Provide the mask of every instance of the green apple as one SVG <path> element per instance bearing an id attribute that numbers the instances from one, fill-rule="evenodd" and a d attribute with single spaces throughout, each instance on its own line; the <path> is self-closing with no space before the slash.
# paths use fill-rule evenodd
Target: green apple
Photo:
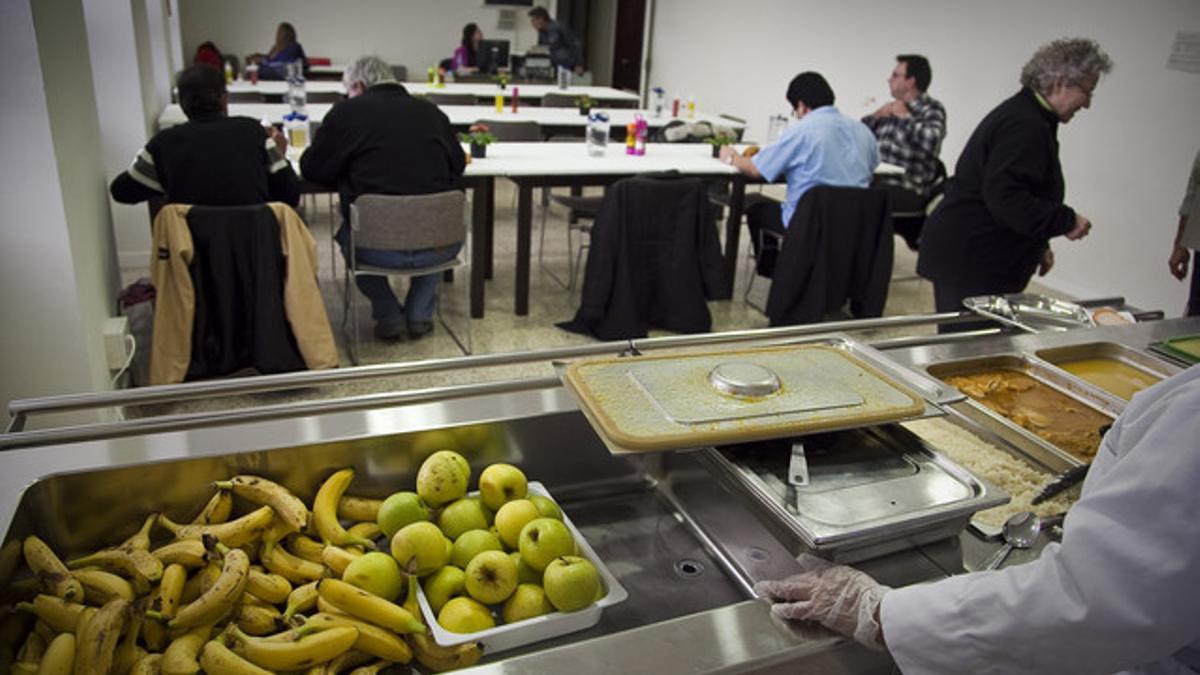
<path id="1" fill-rule="evenodd" d="M 465 495 L 470 476 L 469 466 L 462 456 L 452 450 L 438 450 L 423 461 L 418 471 L 416 485 L 418 495 L 430 506 L 437 507 L 461 498 Z"/>
<path id="2" fill-rule="evenodd" d="M 485 445 L 492 434 L 492 427 L 482 424 L 477 424 L 458 427 L 448 430 L 455 438 L 457 447 L 463 451 L 469 453 L 473 451 L 477 451 Z"/>
<path id="3" fill-rule="evenodd" d="M 521 470 L 511 464 L 498 463 L 491 465 L 484 469 L 479 478 L 479 490 L 483 504 L 494 511 L 498 511 L 503 504 L 514 499 L 524 499 L 527 494 L 527 479 Z"/>
<path id="4" fill-rule="evenodd" d="M 519 584 L 524 584 L 528 583 L 535 584 L 540 586 L 542 581 L 542 574 L 535 570 L 525 563 L 518 551 L 514 551 L 509 554 L 517 566 Z"/>
<path id="5" fill-rule="evenodd" d="M 530 567 L 539 572 L 543 572 L 552 560 L 561 556 L 572 555 L 576 552 L 575 543 L 570 531 L 563 522 L 552 518 L 538 518 L 526 524 L 518 537 L 518 545 L 522 558 Z"/>
<path id="6" fill-rule="evenodd" d="M 466 568 L 465 586 L 468 594 L 473 598 L 485 604 L 494 604 L 502 602 L 510 596 L 517 587 L 517 573 L 516 566 L 508 554 L 501 551 L 484 551 L 473 558 Z"/>
<path id="7" fill-rule="evenodd" d="M 404 491 L 395 493 L 384 500 L 378 512 L 376 522 L 386 537 L 390 538 L 403 527 L 414 522 L 426 521 L 430 520 L 430 510 L 415 492 Z"/>
<path id="8" fill-rule="evenodd" d="M 598 571 L 592 563 L 586 559 L 578 556 L 565 556 L 554 559 L 547 567 L 543 577 L 545 593 L 551 604 L 560 611 L 567 612 L 577 611 L 591 605 L 597 596 L 601 585 L 601 579 Z"/>
<path id="9" fill-rule="evenodd" d="M 504 604 L 501 613 L 503 620 L 506 624 L 554 612 L 555 608 L 548 600 L 542 587 L 536 584 L 521 583 Z"/>
<path id="10" fill-rule="evenodd" d="M 452 565 L 446 565 L 425 579 L 422 583 L 425 596 L 435 615 L 439 614 L 443 607 L 451 598 L 465 595 L 465 572 L 461 569 Z"/>
<path id="11" fill-rule="evenodd" d="M 448 504 L 444 507 L 438 517 L 437 523 L 447 537 L 451 539 L 456 539 L 464 532 L 475 529 L 487 529 L 489 525 L 488 517 L 484 507 L 478 498 L 462 498 Z"/>
<path id="12" fill-rule="evenodd" d="M 542 517 L 547 517 L 562 520 L 562 511 L 554 501 L 547 497 L 542 495 L 530 495 L 526 498 L 534 503 Z"/>
<path id="13" fill-rule="evenodd" d="M 439 528 L 431 522 L 424 521 L 410 524 L 396 532 L 391 541 L 391 553 L 405 574 L 424 576 L 435 571 L 447 563 L 448 553 L 446 539 Z"/>
<path id="14" fill-rule="evenodd" d="M 451 550 L 450 561 L 453 565 L 465 569 L 473 558 L 485 551 L 503 551 L 503 547 L 497 536 L 489 530 L 476 529 L 465 532 L 455 540 Z"/>
<path id="15" fill-rule="evenodd" d="M 503 544 L 507 549 L 512 550 L 517 548 L 520 533 L 526 524 L 540 517 L 539 509 L 532 501 L 525 499 L 516 499 L 503 504 L 496 513 L 495 520 L 495 527 Z"/>
<path id="16" fill-rule="evenodd" d="M 488 608 L 474 599 L 467 597 L 455 597 L 446 602 L 437 616 L 438 623 L 446 630 L 457 633 L 471 633 L 495 627 L 495 622 Z"/>
<path id="17" fill-rule="evenodd" d="M 395 602 L 405 588 L 406 580 L 395 558 L 383 552 L 369 552 L 352 560 L 343 571 L 342 580 L 391 602 Z"/>

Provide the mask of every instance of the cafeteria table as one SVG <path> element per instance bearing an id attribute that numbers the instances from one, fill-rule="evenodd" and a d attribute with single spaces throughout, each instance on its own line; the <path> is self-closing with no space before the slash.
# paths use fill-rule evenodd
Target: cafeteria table
<path id="1" fill-rule="evenodd" d="M 585 95 L 602 104 L 608 102 L 630 104 L 640 102 L 639 96 L 635 93 L 604 86 L 572 86 L 564 89 L 551 84 L 526 84 L 510 85 L 505 90 L 492 83 L 448 83 L 441 87 L 424 82 L 406 82 L 402 85 L 413 95 L 424 95 L 432 93 L 447 94 L 468 94 L 486 102 L 492 101 L 497 94 L 504 94 L 506 102 L 510 101 L 514 86 L 519 90 L 519 99 L 540 102 L 547 93 L 561 94 L 575 98 Z M 227 91 L 231 94 L 259 93 L 265 97 L 282 98 L 288 92 L 288 82 L 278 80 L 260 80 L 256 85 L 243 78 L 227 85 Z M 329 93 L 346 94 L 341 81 L 316 80 L 306 82 L 306 92 L 311 93 Z"/>
<path id="2" fill-rule="evenodd" d="M 508 106 L 498 113 L 493 106 L 443 105 L 438 107 L 449 117 L 452 126 L 462 130 L 479 120 L 513 122 L 536 121 L 548 135 L 558 131 L 577 132 L 580 136 L 587 124 L 587 117 L 579 114 L 576 108 L 546 108 L 534 106 L 521 107 L 514 114 Z M 697 112 L 694 118 L 653 117 L 651 111 L 625 108 L 610 109 L 594 108 L 608 113 L 612 127 L 622 130 L 640 114 L 644 116 L 650 129 L 662 128 L 675 119 L 694 122 L 702 121 L 732 129 L 743 128 L 744 124 L 704 112 Z M 229 116 L 244 116 L 267 121 L 273 124 L 282 124 L 284 116 L 292 111 L 289 105 L 282 103 L 229 103 L 228 110 Z M 186 122 L 187 118 L 178 104 L 169 104 L 158 117 L 158 129 L 162 129 Z M 305 108 L 311 122 L 318 125 L 334 105 L 329 103 L 313 103 Z"/>

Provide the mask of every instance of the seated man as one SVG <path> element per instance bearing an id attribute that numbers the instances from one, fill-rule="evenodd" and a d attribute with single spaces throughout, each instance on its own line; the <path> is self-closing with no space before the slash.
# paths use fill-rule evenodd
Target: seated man
<path id="1" fill-rule="evenodd" d="M 928 191 L 936 178 L 938 158 L 941 144 L 946 132 L 946 113 L 942 104 L 928 95 L 927 89 L 931 80 L 930 64 L 923 55 L 897 55 L 897 64 L 888 81 L 893 100 L 861 119 L 873 132 L 878 142 L 881 160 L 905 168 L 904 174 L 876 177 L 876 185 L 889 190 L 893 211 L 918 211 L 924 208 Z"/>
<path id="2" fill-rule="evenodd" d="M 278 201 L 297 206 L 300 194 L 297 176 L 285 159 L 286 141 L 281 133 L 273 128 L 267 130 L 251 117 L 227 117 L 227 96 L 223 74 L 209 65 L 193 65 L 180 72 L 176 83 L 180 105 L 188 118 L 186 123 L 165 129 L 154 136 L 139 153 L 129 168 L 111 181 L 110 192 L 115 201 L 132 204 L 163 196 L 170 203 L 214 206 L 236 206 Z"/>
<path id="3" fill-rule="evenodd" d="M 418 195 L 455 189 L 465 167 L 465 156 L 446 115 L 433 104 L 410 95 L 395 79 L 391 67 L 378 57 L 361 57 L 342 75 L 349 98 L 336 104 L 323 120 L 312 143 L 301 158 L 301 170 L 306 179 L 338 186 L 344 222 L 336 237 L 347 255 L 350 204 L 361 194 Z M 406 325 L 409 338 L 419 338 L 431 331 L 439 274 L 412 277 L 405 305 L 399 303 L 384 276 L 359 276 L 356 285 L 371 302 L 376 337 L 393 340 L 401 338 Z M 359 263 L 401 269 L 427 266 L 451 260 L 462 246 L 410 251 L 357 250 Z"/>
<path id="4" fill-rule="evenodd" d="M 774 181 L 782 174 L 786 175 L 787 189 L 785 203 L 761 202 L 748 207 L 746 214 L 752 242 L 757 256 L 760 229 L 782 234 L 789 223 L 802 196 L 815 185 L 866 188 L 879 161 L 878 145 L 869 130 L 857 121 L 841 114 L 833 105 L 835 96 L 827 81 L 817 72 L 805 72 L 796 76 L 789 85 L 786 97 L 799 121 L 786 129 L 777 141 L 751 157 L 741 156 L 730 146 L 721 147 L 721 158 L 751 177 Z M 764 275 L 773 269 L 773 250 L 760 258 L 758 268 Z"/>

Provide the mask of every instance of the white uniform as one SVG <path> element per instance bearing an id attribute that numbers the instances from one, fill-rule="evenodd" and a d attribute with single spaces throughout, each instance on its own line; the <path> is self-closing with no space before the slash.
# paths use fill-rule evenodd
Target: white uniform
<path id="1" fill-rule="evenodd" d="M 1036 561 L 993 572 L 975 573 L 891 591 L 882 600 L 881 621 L 887 647 L 905 675 L 935 673 L 983 675 L 997 673 L 1187 673 L 1200 672 L 1200 369 L 1199 365 L 1136 395 L 1105 437 L 1083 487 L 1082 496 L 1069 512 L 1061 545 L 1050 544 Z"/>

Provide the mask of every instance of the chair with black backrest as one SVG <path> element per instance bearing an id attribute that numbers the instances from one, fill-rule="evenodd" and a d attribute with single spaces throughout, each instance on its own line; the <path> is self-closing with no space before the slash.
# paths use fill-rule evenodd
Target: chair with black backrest
<path id="1" fill-rule="evenodd" d="M 553 92 L 549 92 L 542 97 L 541 106 L 552 108 L 573 108 L 578 107 L 578 97 L 567 94 Z"/>
<path id="2" fill-rule="evenodd" d="M 436 105 L 476 105 L 477 99 L 474 95 L 462 93 L 458 94 L 453 93 L 431 92 L 425 96 L 428 101 Z"/>
<path id="3" fill-rule="evenodd" d="M 603 199 L 603 195 L 557 195 L 550 192 L 544 192 L 548 197 L 543 207 L 539 240 L 538 264 L 557 283 L 573 294 L 576 287 L 576 282 L 584 252 L 589 248 L 589 239 L 593 221 L 598 213 Z M 544 261 L 546 229 L 550 203 L 562 205 L 567 209 L 567 276 L 565 280 L 557 275 Z M 571 136 L 552 136 L 548 141 L 554 143 L 571 143 L 582 144 L 585 139 Z M 580 245 L 576 250 L 573 241 L 575 233 L 580 236 Z M 584 218 L 589 222 L 579 222 Z"/>
<path id="4" fill-rule="evenodd" d="M 803 324 L 843 318 L 847 300 L 851 317 L 862 318 L 881 317 L 887 297 L 894 254 L 893 232 L 887 190 L 875 188 L 817 186 L 806 192 L 800 200 L 784 236 L 776 258 L 766 310 L 771 326 Z"/>
<path id="5" fill-rule="evenodd" d="M 312 104 L 333 104 L 339 102 L 346 97 L 341 93 L 334 91 L 322 91 L 318 92 L 308 92 L 306 95 L 306 102 Z"/>
<path id="6" fill-rule="evenodd" d="M 414 277 L 441 273 L 467 264 L 467 229 L 464 217 L 465 196 L 462 191 L 452 190 L 433 194 L 404 196 L 371 194 L 358 196 L 351 206 L 344 296 L 343 330 L 348 321 L 351 327 L 347 332 L 348 351 L 353 362 L 358 363 L 359 328 L 355 279 L 365 275 Z M 413 251 L 459 245 L 464 247 L 455 258 L 443 263 L 420 268 L 400 269 L 367 265 L 358 262 L 354 252 L 359 248 L 367 249 Z M 465 342 L 449 327 L 442 313 L 440 290 L 436 305 L 437 319 L 464 354 L 471 354 L 471 330 L 469 314 L 469 284 L 463 283 L 464 292 Z"/>
<path id="7" fill-rule="evenodd" d="M 922 228 L 927 216 L 931 214 L 943 197 L 947 179 L 947 171 L 943 162 L 938 158 L 934 178 L 927 191 L 921 208 L 908 211 L 893 211 L 892 215 L 894 232 L 902 236 L 909 248 L 915 251 L 919 246 L 919 240 Z"/>
<path id="8" fill-rule="evenodd" d="M 390 67 L 397 82 L 403 82 L 407 81 L 407 69 L 405 65 L 393 64 Z"/>

